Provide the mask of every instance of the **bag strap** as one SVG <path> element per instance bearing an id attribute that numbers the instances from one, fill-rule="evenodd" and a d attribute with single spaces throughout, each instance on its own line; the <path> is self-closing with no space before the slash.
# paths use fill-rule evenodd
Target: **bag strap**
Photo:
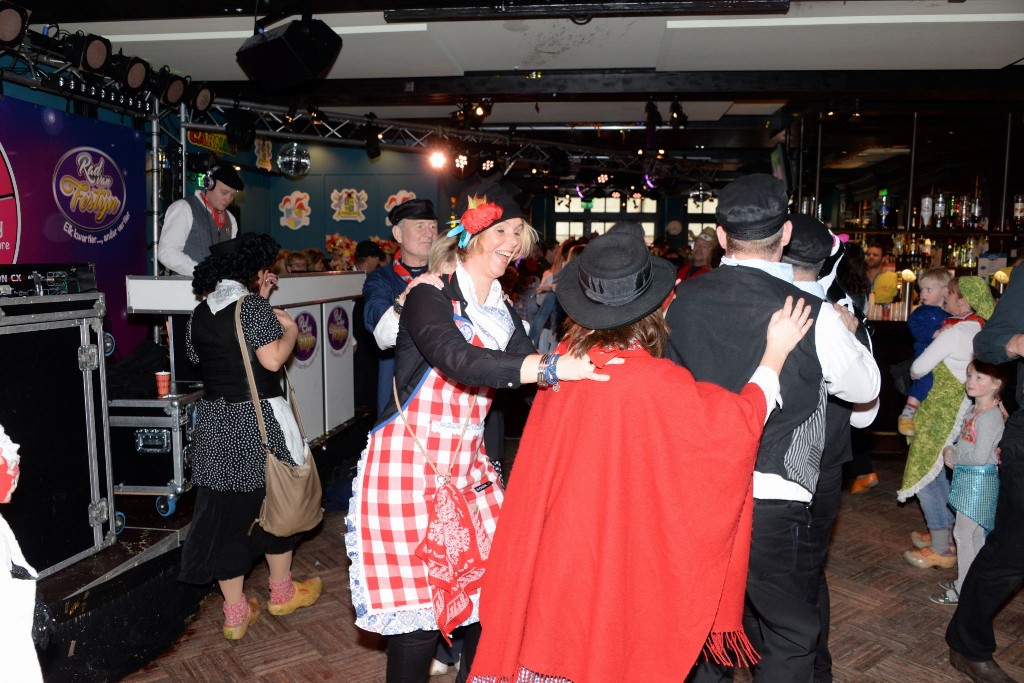
<path id="1" fill-rule="evenodd" d="M 269 441 L 253 373 L 248 349 L 245 340 L 241 322 L 242 303 L 245 297 L 237 299 L 235 314 L 235 325 L 236 333 L 243 359 L 252 400 L 259 428 L 262 443 L 266 451 L 273 453 L 269 445 Z"/>
<path id="2" fill-rule="evenodd" d="M 448 473 L 443 475 L 438 470 L 435 463 L 428 457 L 426 449 L 410 426 L 401 406 L 397 389 L 397 381 L 393 377 L 393 394 L 398 414 L 402 421 L 408 434 L 412 437 L 427 463 L 434 472 L 439 484 L 443 486 L 450 480 L 454 467 L 454 460 L 450 465 Z M 478 393 L 474 392 L 470 409 L 461 431 L 458 442 L 454 450 L 460 452 L 462 443 L 472 417 L 473 411 L 477 405 Z"/>
<path id="3" fill-rule="evenodd" d="M 292 411 L 296 421 L 299 432 L 303 442 L 306 443 L 306 435 L 300 413 L 296 393 L 286 366 L 282 365 L 282 369 L 284 370 L 285 380 L 287 384 L 288 392 L 288 396 Z"/>

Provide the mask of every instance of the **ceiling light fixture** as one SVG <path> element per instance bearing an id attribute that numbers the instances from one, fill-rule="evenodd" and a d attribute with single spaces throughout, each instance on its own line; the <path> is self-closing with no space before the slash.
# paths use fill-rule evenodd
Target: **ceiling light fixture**
<path id="1" fill-rule="evenodd" d="M 151 75 L 148 88 L 153 95 L 164 105 L 170 107 L 176 107 L 184 98 L 187 82 L 185 78 L 171 73 L 168 66 L 163 66 L 160 71 Z"/>
<path id="2" fill-rule="evenodd" d="M 678 97 L 674 97 L 670 107 L 670 123 L 673 129 L 677 130 L 681 129 L 685 129 L 688 124 L 688 118 L 683 109 L 679 101 Z"/>
<path id="3" fill-rule="evenodd" d="M 150 78 L 152 70 L 148 62 L 140 58 L 119 53 L 111 56 L 104 70 L 104 75 L 120 84 L 123 90 L 130 93 L 136 93 L 144 89 Z"/>
<path id="4" fill-rule="evenodd" d="M 0 0 L 0 47 L 17 48 L 21 46 L 28 26 L 29 16 L 28 10 L 5 0 Z"/>
<path id="5" fill-rule="evenodd" d="M 104 68 L 112 55 L 112 49 L 110 41 L 98 35 L 81 33 L 77 33 L 68 36 L 60 41 L 61 50 L 63 54 L 74 67 L 89 72 L 102 75 Z"/>
<path id="6" fill-rule="evenodd" d="M 381 131 L 374 123 L 376 115 L 369 112 L 366 116 L 366 123 L 362 126 L 361 131 L 367 156 L 371 160 L 381 157 L 381 148 L 380 144 L 381 138 Z"/>
<path id="7" fill-rule="evenodd" d="M 431 168 L 435 170 L 441 170 L 447 165 L 447 158 L 444 152 L 440 150 L 434 150 L 429 154 L 428 161 Z"/>
<path id="8" fill-rule="evenodd" d="M 653 98 L 650 98 L 645 107 L 645 116 L 646 127 L 649 131 L 663 125 L 663 119 Z"/>
<path id="9" fill-rule="evenodd" d="M 216 97 L 213 89 L 204 81 L 198 82 L 190 82 L 186 89 L 184 98 L 187 106 L 196 114 L 202 114 L 209 110 L 212 106 Z"/>

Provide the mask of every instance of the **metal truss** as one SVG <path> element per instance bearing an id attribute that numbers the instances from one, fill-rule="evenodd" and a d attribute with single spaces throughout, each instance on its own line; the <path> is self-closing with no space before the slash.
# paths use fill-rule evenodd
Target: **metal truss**
<path id="1" fill-rule="evenodd" d="M 218 99 L 207 113 L 196 116 L 182 109 L 182 128 L 215 132 L 224 131 L 233 110 L 250 112 L 257 136 L 297 141 L 304 140 L 350 147 L 365 147 L 368 136 L 376 136 L 381 149 L 422 154 L 439 149 L 451 155 L 465 154 L 480 158 L 491 158 L 508 173 L 514 169 L 544 173 L 563 178 L 585 171 L 638 178 L 673 177 L 682 180 L 694 180 L 706 177 L 708 163 L 665 155 L 643 157 L 616 147 L 582 146 L 521 137 L 515 134 L 463 129 L 375 118 L 372 114 L 355 115 L 329 111 L 303 111 L 251 102 Z"/>

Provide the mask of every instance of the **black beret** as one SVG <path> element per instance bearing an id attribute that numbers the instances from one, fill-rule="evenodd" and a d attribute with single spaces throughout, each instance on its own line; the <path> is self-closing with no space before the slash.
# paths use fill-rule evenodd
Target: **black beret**
<path id="1" fill-rule="evenodd" d="M 455 214 L 461 221 L 469 209 L 471 201 L 476 205 L 488 203 L 497 205 L 501 210 L 489 224 L 478 226 L 469 232 L 475 234 L 496 224 L 514 218 L 526 218 L 526 214 L 515 200 L 513 195 L 518 193 L 518 189 L 498 182 L 494 179 L 490 179 L 469 187 L 461 193 L 456 203 Z"/>
<path id="2" fill-rule="evenodd" d="M 393 207 L 389 212 L 387 218 L 392 226 L 397 226 L 399 222 L 406 219 L 419 220 L 438 220 L 435 214 L 433 203 L 427 199 L 411 199 Z"/>
<path id="3" fill-rule="evenodd" d="M 242 191 L 244 188 L 244 184 L 238 173 L 232 165 L 227 164 L 213 166 L 210 170 L 210 177 L 215 181 L 220 181 L 225 185 L 237 191 Z"/>
<path id="4" fill-rule="evenodd" d="M 825 224 L 813 217 L 802 214 L 792 214 L 788 218 L 792 224 L 792 230 L 790 240 L 784 249 L 784 255 L 796 262 L 812 265 L 826 259 L 831 255 L 833 247 L 833 236 Z"/>
<path id="5" fill-rule="evenodd" d="M 371 257 L 376 257 L 380 259 L 386 259 L 386 256 L 383 250 L 377 243 L 372 240 L 365 240 L 360 242 L 356 245 L 355 254 L 355 258 L 359 259 Z"/>
<path id="6" fill-rule="evenodd" d="M 777 233 L 786 220 L 788 200 L 784 182 L 768 174 L 751 174 L 738 178 L 723 189 L 720 194 L 716 212 L 716 220 L 732 238 L 749 241 L 767 238 Z"/>

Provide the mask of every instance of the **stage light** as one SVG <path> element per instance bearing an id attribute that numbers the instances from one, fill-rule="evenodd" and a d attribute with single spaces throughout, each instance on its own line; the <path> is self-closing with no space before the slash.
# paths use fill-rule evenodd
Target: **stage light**
<path id="1" fill-rule="evenodd" d="M 493 106 L 493 100 L 489 98 L 484 98 L 478 104 L 471 106 L 471 118 L 477 123 L 482 123 L 491 113 Z"/>
<path id="2" fill-rule="evenodd" d="M 184 97 L 187 84 L 186 78 L 171 73 L 169 67 L 165 66 L 150 77 L 148 87 L 151 93 L 164 105 L 170 107 L 177 107 Z"/>
<path id="3" fill-rule="evenodd" d="M 609 175 L 605 173 L 601 173 L 601 174 L 597 176 L 597 183 L 599 184 L 603 184 L 607 183 L 609 179 Z"/>
<path id="4" fill-rule="evenodd" d="M 681 129 L 685 129 L 688 124 L 688 118 L 683 109 L 677 97 L 673 99 L 673 100 L 670 106 L 670 121 L 672 128 L 677 130 Z"/>
<path id="5" fill-rule="evenodd" d="M 29 14 L 28 10 L 5 0 L 0 0 L 0 46 L 10 48 L 17 48 L 21 46 L 28 24 Z"/>
<path id="6" fill-rule="evenodd" d="M 428 162 L 431 168 L 437 170 L 443 169 L 447 163 L 447 158 L 443 151 L 435 150 L 428 156 Z"/>
<path id="7" fill-rule="evenodd" d="M 206 81 L 200 81 L 198 82 L 190 82 L 186 88 L 184 97 L 186 105 L 195 113 L 200 114 L 204 113 L 211 108 L 215 100 L 215 92 Z"/>
<path id="8" fill-rule="evenodd" d="M 121 54 L 111 56 L 104 70 L 104 75 L 118 83 L 125 92 L 136 93 L 145 88 L 151 74 L 151 68 L 148 62 L 140 58 Z"/>
<path id="9" fill-rule="evenodd" d="M 647 129 L 653 129 L 663 125 L 663 119 L 653 98 L 651 98 L 645 106 L 646 122 Z"/>
<path id="10" fill-rule="evenodd" d="M 360 131 L 364 141 L 367 157 L 372 160 L 381 157 L 381 151 L 380 143 L 381 139 L 381 131 L 373 122 L 376 117 L 373 113 L 366 115 L 366 123 L 361 127 Z"/>
<path id="11" fill-rule="evenodd" d="M 110 40 L 94 34 L 77 33 L 68 36 L 59 42 L 62 53 L 72 66 L 81 70 L 102 75 L 104 70 L 112 55 L 112 50 Z"/>

